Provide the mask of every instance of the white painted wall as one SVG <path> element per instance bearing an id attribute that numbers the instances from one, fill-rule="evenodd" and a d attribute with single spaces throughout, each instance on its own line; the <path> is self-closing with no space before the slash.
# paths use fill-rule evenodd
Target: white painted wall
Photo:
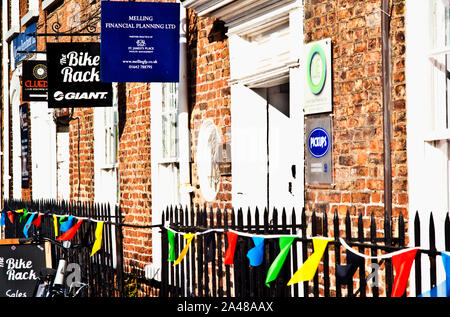
<path id="1" fill-rule="evenodd" d="M 431 1 L 406 1 L 406 35 L 406 82 L 407 116 L 407 149 L 409 196 L 409 226 L 410 243 L 414 243 L 414 218 L 417 210 L 420 216 L 422 237 L 420 246 L 425 249 L 429 248 L 428 231 L 429 221 L 429 213 L 433 212 L 436 234 L 436 246 L 438 250 L 444 250 L 444 222 L 446 213 L 448 209 L 446 198 L 448 194 L 448 186 L 445 182 L 447 160 L 444 151 L 438 150 L 443 145 L 425 141 L 429 124 L 431 96 L 429 74 L 430 76 L 430 65 L 428 57 L 430 38 L 429 28 L 431 15 L 429 11 Z M 422 255 L 423 272 L 422 291 L 429 290 L 428 270 L 429 266 L 428 256 Z M 440 257 L 436 261 L 438 268 L 438 281 L 443 281 L 445 277 Z M 415 293 L 414 279 L 410 279 L 412 293 Z M 414 274 L 414 265 L 411 273 Z"/>
<path id="2" fill-rule="evenodd" d="M 56 126 L 53 120 L 52 111 L 49 110 L 46 102 L 30 102 L 31 134 L 32 185 L 32 198 L 36 200 L 41 199 L 56 198 L 57 193 L 56 152 Z"/>

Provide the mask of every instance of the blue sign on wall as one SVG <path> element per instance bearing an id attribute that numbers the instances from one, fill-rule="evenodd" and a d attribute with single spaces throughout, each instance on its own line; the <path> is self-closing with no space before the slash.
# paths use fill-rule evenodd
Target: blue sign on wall
<path id="1" fill-rule="evenodd" d="M 320 158 L 326 155 L 328 152 L 330 144 L 329 136 L 327 132 L 322 128 L 319 127 L 312 130 L 308 138 L 308 148 L 311 154 L 312 155 L 317 158 Z"/>
<path id="2" fill-rule="evenodd" d="M 25 32 L 20 34 L 15 38 L 13 40 L 13 52 L 15 64 L 16 65 L 25 58 L 29 54 L 25 53 L 18 53 L 21 51 L 35 51 L 37 46 L 36 36 L 30 36 L 30 34 L 35 35 L 36 31 L 36 22 L 26 28 Z"/>
<path id="3" fill-rule="evenodd" d="M 101 81 L 106 82 L 179 82 L 179 41 L 180 7 L 178 3 L 121 2 L 116 1 L 102 1 L 101 8 L 102 12 L 101 31 Z"/>

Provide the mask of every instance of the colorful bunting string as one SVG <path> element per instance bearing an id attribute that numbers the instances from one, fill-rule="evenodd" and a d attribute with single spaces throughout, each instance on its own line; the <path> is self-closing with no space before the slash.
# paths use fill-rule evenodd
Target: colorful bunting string
<path id="1" fill-rule="evenodd" d="M 168 227 L 165 227 L 169 234 L 169 252 L 174 249 L 175 234 L 183 234 L 188 241 L 177 261 L 179 263 L 183 259 L 187 252 L 190 243 L 195 236 L 200 235 L 208 235 L 213 232 L 220 232 L 225 233 L 228 241 L 228 246 L 226 251 L 224 264 L 229 265 L 233 264 L 237 240 L 239 236 L 251 237 L 255 246 L 247 252 L 247 256 L 251 266 L 257 266 L 262 263 L 264 246 L 264 240 L 268 238 L 279 238 L 280 252 L 270 267 L 267 274 L 265 284 L 270 288 L 270 283 L 276 279 L 286 259 L 292 244 L 295 238 L 302 238 L 298 235 L 261 235 L 222 229 L 212 229 L 200 232 L 188 234 L 176 231 Z M 341 283 L 348 283 L 358 268 L 365 259 L 384 259 L 391 258 L 394 265 L 395 274 L 392 297 L 400 296 L 404 293 L 412 264 L 419 247 L 408 248 L 378 256 L 369 256 L 358 252 L 349 246 L 341 237 L 339 241 L 343 247 L 347 249 L 347 265 L 337 265 L 336 274 Z M 292 285 L 301 282 L 310 280 L 315 276 L 319 264 L 327 247 L 328 243 L 335 240 L 331 238 L 321 237 L 306 238 L 313 241 L 314 252 L 302 265 L 298 271 L 293 275 L 287 285 Z M 450 271 L 450 252 L 447 258 L 449 273 Z M 168 257 L 174 259 L 175 257 L 174 253 Z M 450 294 L 450 281 L 448 286 Z"/>
<path id="2" fill-rule="evenodd" d="M 97 223 L 95 234 L 96 239 L 91 250 L 91 256 L 95 254 L 101 248 L 103 227 L 104 221 L 100 221 L 87 218 L 69 215 L 56 215 L 47 213 L 35 212 L 31 212 L 26 209 L 20 209 L 14 211 L 2 212 L 0 219 L 0 226 L 6 226 L 5 219 L 8 218 L 11 223 L 14 223 L 14 213 L 19 214 L 20 215 L 19 222 L 21 222 L 28 217 L 27 221 L 23 228 L 23 233 L 26 238 L 28 238 L 28 231 L 33 224 L 37 227 L 41 227 L 42 216 L 47 215 L 53 217 L 53 222 L 55 237 L 57 241 L 64 241 L 73 239 L 73 238 L 81 225 L 86 219 L 90 222 Z M 77 219 L 77 224 L 72 225 L 75 219 Z M 59 233 L 64 233 L 58 238 Z"/>

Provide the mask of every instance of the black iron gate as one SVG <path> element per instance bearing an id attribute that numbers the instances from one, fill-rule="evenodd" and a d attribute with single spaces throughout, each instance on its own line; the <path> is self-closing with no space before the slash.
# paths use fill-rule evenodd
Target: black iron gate
<path id="1" fill-rule="evenodd" d="M 79 295 L 86 297 L 123 297 L 123 255 L 120 223 L 122 218 L 120 208 L 116 206 L 111 208 L 109 204 L 83 203 L 70 203 L 65 201 L 47 200 L 34 201 L 8 200 L 4 202 L 4 212 L 25 209 L 29 212 L 38 212 L 43 214 L 40 227 L 31 226 L 28 233 L 30 237 L 37 234 L 43 237 L 55 238 L 53 219 L 52 215 L 70 215 L 104 222 L 101 249 L 91 257 L 91 248 L 82 248 L 68 254 L 68 263 L 78 264 L 81 269 L 81 282 L 89 284 L 87 290 Z M 95 227 L 91 221 L 84 221 L 71 243 L 78 244 L 87 241 L 95 241 Z M 5 239 L 24 238 L 23 229 L 26 221 L 13 221 L 15 222 L 5 221 Z M 52 245 L 52 267 L 57 268 L 58 260 L 62 255 L 62 251 L 58 246 Z"/>

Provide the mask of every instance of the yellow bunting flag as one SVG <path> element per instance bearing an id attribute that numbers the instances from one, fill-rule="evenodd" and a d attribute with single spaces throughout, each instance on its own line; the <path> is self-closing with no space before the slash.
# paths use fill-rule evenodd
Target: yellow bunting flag
<path id="1" fill-rule="evenodd" d="M 329 241 L 332 241 L 332 239 L 317 238 L 313 238 L 313 243 L 314 253 L 307 259 L 299 270 L 294 274 L 290 280 L 287 285 L 291 285 L 297 283 L 311 280 L 315 275 L 319 264 Z"/>
<path id="2" fill-rule="evenodd" d="M 91 257 L 92 256 L 101 248 L 102 238 L 103 226 L 104 222 L 98 222 L 97 225 L 95 232 L 95 235 L 96 239 L 93 246 L 91 253 Z"/>
<path id="3" fill-rule="evenodd" d="M 191 243 L 195 235 L 193 234 L 184 234 L 184 239 L 186 239 L 187 240 L 186 245 L 180 254 L 178 258 L 174 263 L 173 266 L 178 265 L 183 259 L 187 253 L 189 249 Z"/>
<path id="4" fill-rule="evenodd" d="M 58 221 L 56 216 L 54 215 L 53 214 L 53 218 L 55 237 L 59 236 L 58 235 Z"/>

